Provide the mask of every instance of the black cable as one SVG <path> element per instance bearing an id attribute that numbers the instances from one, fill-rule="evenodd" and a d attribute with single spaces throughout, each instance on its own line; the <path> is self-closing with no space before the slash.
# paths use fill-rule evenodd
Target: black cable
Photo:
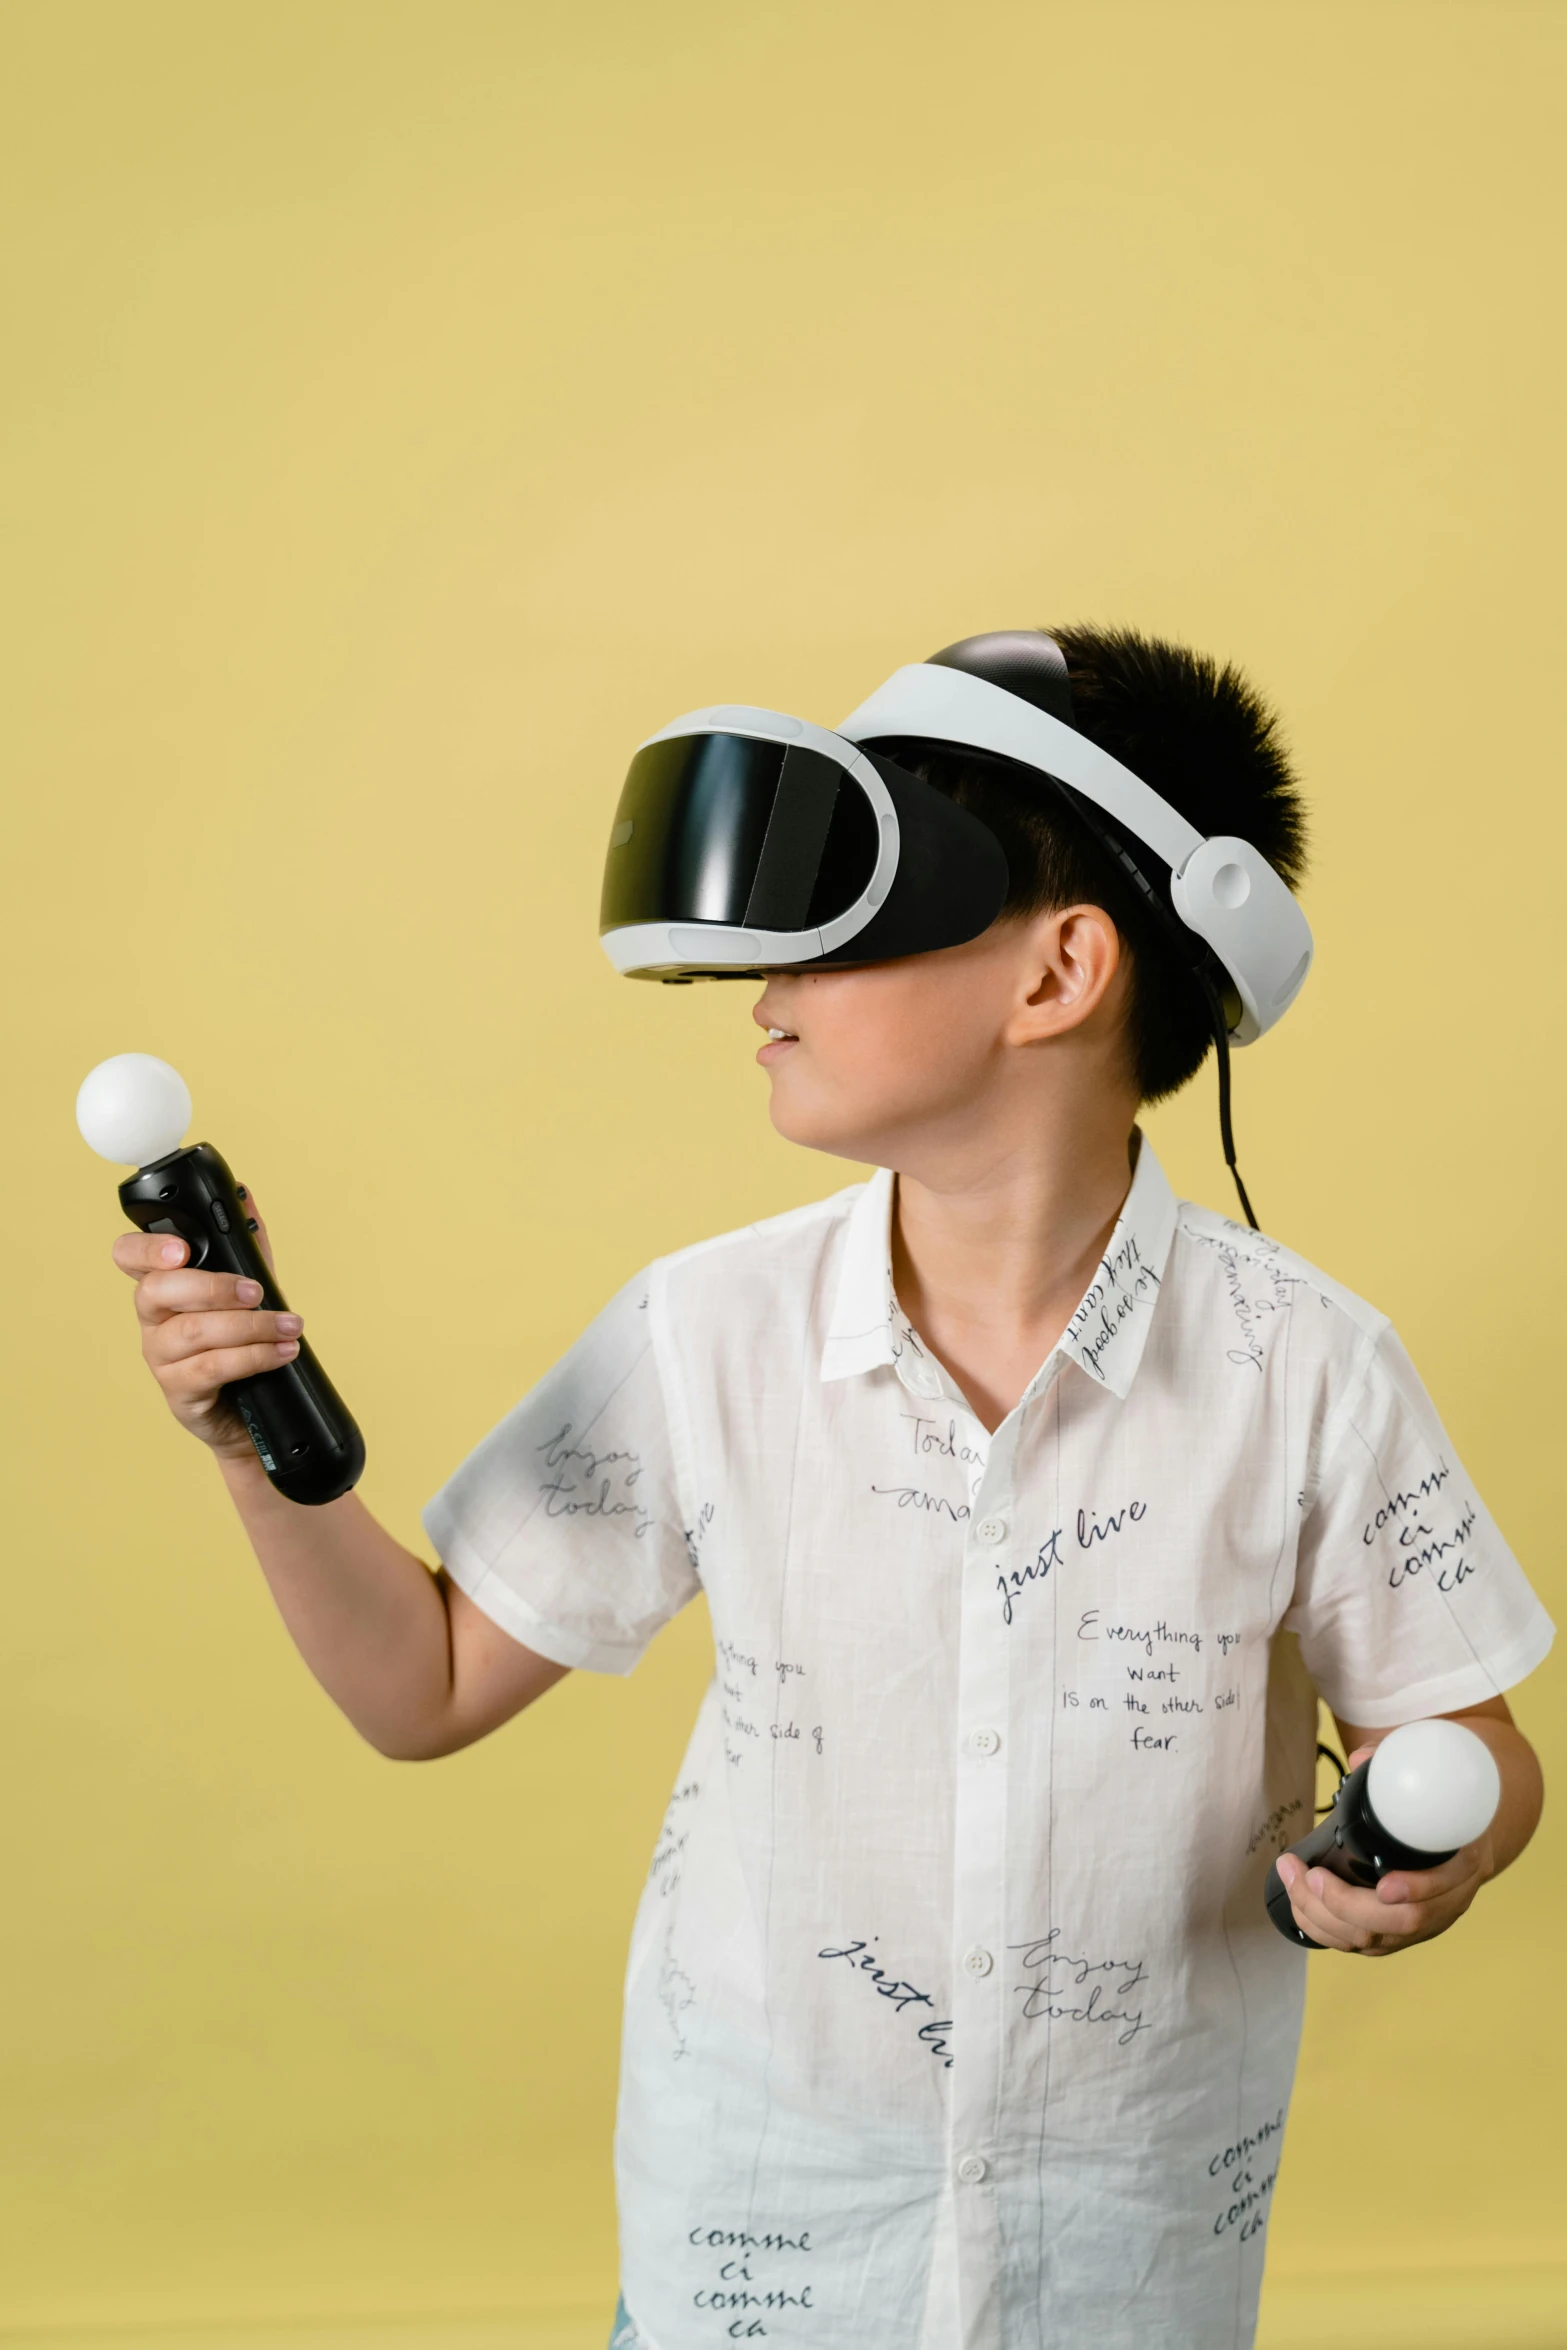
<path id="1" fill-rule="evenodd" d="M 1103 851 L 1122 869 L 1139 892 L 1146 909 L 1183 964 L 1190 968 L 1207 1004 L 1217 1052 L 1221 1137 L 1226 1164 L 1231 1174 L 1247 1224 L 1254 1231 L 1261 1230 L 1237 1164 L 1232 1122 L 1229 1029 L 1224 1003 L 1213 975 L 1216 964 L 1205 954 L 1194 962 L 1194 935 L 1173 912 L 1166 888 L 1157 887 L 1144 869 L 1144 859 L 1132 854 L 1096 806 L 1053 775 L 1042 776 Z M 980 760 L 1008 775 L 1016 774 L 1015 763 L 999 755 L 978 753 Z M 1041 780 L 1042 771 L 1030 771 L 1031 781 Z M 974 758 L 977 754 L 967 749 L 964 756 Z"/>
<path id="2" fill-rule="evenodd" d="M 1207 972 L 1199 970 L 1197 976 L 1208 1006 L 1216 1045 L 1217 1057 L 1221 1138 L 1225 1161 L 1232 1176 L 1247 1223 L 1254 1230 L 1260 1229 L 1237 1165 L 1231 1110 L 1231 1075 L 1228 1025 L 1224 1007 L 1217 989 Z"/>
<path id="3" fill-rule="evenodd" d="M 1347 1764 L 1334 1749 L 1319 1740 L 1316 1747 L 1316 1757 L 1328 1760 L 1336 1767 L 1338 1774 L 1338 1784 L 1340 1788 L 1348 1774 Z M 1318 1817 L 1334 1808 L 1337 1792 L 1336 1788 L 1334 1800 L 1325 1805 L 1318 1805 L 1316 1809 Z"/>
<path id="4" fill-rule="evenodd" d="M 1157 888 L 1143 869 L 1143 861 L 1129 852 L 1114 830 L 1103 822 L 1098 810 L 1052 776 L 1049 781 L 1097 842 L 1124 871 L 1139 890 L 1146 907 L 1163 934 L 1174 945 L 1177 956 L 1190 967 L 1207 1004 L 1217 1052 L 1221 1137 L 1226 1164 L 1231 1174 L 1247 1223 L 1253 1231 L 1261 1230 L 1237 1165 L 1231 1110 L 1231 1076 L 1228 1016 L 1207 954 L 1193 963 L 1194 943 L 1192 934 L 1174 914 L 1166 893 Z"/>

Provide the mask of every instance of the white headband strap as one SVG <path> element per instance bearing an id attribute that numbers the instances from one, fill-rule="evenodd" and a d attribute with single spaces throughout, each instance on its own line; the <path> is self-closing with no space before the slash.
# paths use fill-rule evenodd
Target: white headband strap
<path id="1" fill-rule="evenodd" d="M 1054 777 L 1091 801 L 1178 872 L 1204 837 L 1149 785 L 1084 735 L 1004 689 L 964 671 L 922 662 L 901 667 L 835 730 L 853 742 L 905 736 L 955 742 L 1018 761 Z"/>

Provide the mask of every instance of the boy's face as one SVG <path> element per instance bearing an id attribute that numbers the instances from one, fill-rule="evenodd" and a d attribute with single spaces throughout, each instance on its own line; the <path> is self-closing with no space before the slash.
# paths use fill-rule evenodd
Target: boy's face
<path id="1" fill-rule="evenodd" d="M 791 1142 L 866 1163 L 898 1166 L 930 1144 L 992 1132 L 1015 1099 L 1036 1100 L 1049 1044 L 1063 1046 L 1076 1069 L 1126 1091 L 1133 1117 L 1137 1096 L 1126 1072 L 1121 1029 L 1127 978 L 1115 926 L 1100 908 L 1076 907 L 1032 917 L 997 921 L 981 937 L 954 948 L 841 970 L 773 973 L 752 1015 L 759 1025 L 785 1032 L 763 1044 L 755 1057 L 770 1073 L 772 1123 Z"/>

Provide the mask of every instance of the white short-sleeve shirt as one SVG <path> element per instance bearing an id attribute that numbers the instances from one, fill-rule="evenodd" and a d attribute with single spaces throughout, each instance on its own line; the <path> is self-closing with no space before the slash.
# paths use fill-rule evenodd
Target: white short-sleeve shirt
<path id="1" fill-rule="evenodd" d="M 704 2350 L 751 2339 L 808 2350 L 1224 2350 L 1250 2343 L 1309 1960 L 1267 1922 L 1262 1887 L 1272 1857 L 1311 1826 L 1316 1690 L 1351 1721 L 1380 1726 L 1489 1699 L 1540 1662 L 1552 1628 L 1476 1493 L 1386 1320 L 1273 1242 L 1175 1198 L 1146 1144 L 1102 1266 L 1059 1343 L 1004 1424 L 989 1436 L 898 1310 L 888 1265 L 892 1176 L 659 1262 L 627 1288 L 431 1502 L 425 1523 L 454 1581 L 510 1635 L 559 1663 L 622 1672 L 699 1586 L 709 1597 L 718 1659 L 654 1854 L 629 1958 L 617 2151 L 626 2303 L 650 2350 Z"/>

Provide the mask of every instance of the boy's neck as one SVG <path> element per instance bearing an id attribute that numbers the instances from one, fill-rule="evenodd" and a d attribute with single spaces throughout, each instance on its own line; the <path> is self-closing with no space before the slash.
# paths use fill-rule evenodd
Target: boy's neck
<path id="1" fill-rule="evenodd" d="M 898 1301 L 915 1330 L 958 1384 L 985 1428 L 992 1432 L 1013 1408 L 1059 1338 L 1094 1275 L 1130 1186 L 1138 1132 L 1127 1133 L 1117 1104 L 1108 1102 L 1103 1117 L 1045 1122 L 1023 1147 L 997 1154 L 979 1153 L 918 1177 L 906 1168 L 897 1174 L 892 1221 L 892 1268 Z"/>

